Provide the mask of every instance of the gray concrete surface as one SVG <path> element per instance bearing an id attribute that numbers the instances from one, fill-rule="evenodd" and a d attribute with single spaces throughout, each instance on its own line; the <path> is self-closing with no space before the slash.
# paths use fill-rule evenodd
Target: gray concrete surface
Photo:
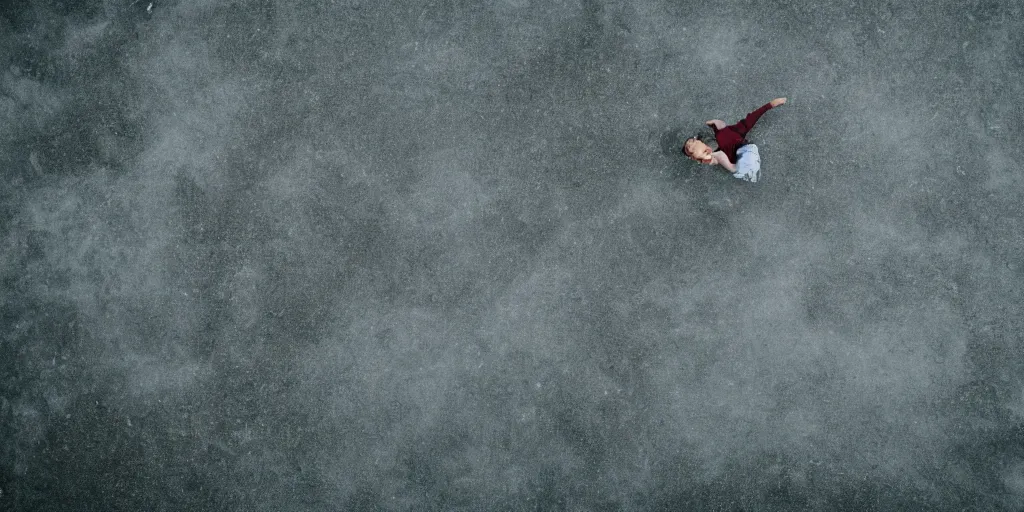
<path id="1" fill-rule="evenodd" d="M 500 0 L 362 1 L 4 1 L 0 13 L 0 323 L 0 510 L 1021 510 L 1024 505 L 1024 404 L 1021 133 L 1024 12 L 1019 2 L 993 0 L 636 2 Z M 762 182 L 752 186 L 681 158 L 676 145 L 710 117 L 733 121 L 777 95 L 790 103 L 765 115 L 750 137 L 762 148 Z"/>

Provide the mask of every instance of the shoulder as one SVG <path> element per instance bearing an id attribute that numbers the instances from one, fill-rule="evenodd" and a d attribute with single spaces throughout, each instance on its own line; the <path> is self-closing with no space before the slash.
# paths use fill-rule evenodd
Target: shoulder
<path id="1" fill-rule="evenodd" d="M 730 160 L 728 156 L 725 152 L 720 150 L 712 153 L 713 165 L 721 165 L 726 169 L 731 172 L 735 172 L 735 166 Z"/>

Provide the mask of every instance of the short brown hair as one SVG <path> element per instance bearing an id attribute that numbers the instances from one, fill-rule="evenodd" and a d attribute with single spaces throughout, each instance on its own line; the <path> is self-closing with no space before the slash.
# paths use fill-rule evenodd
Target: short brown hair
<path id="1" fill-rule="evenodd" d="M 684 155 L 689 157 L 690 155 L 685 151 L 686 143 L 690 140 L 696 140 L 704 143 L 710 145 L 709 143 L 712 139 L 711 135 L 705 130 L 700 130 L 692 136 L 684 140 L 682 144 L 681 150 Z"/>

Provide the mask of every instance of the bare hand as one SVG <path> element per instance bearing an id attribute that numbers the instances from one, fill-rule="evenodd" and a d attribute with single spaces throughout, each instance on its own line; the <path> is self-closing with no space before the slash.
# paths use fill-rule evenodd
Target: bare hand
<path id="1" fill-rule="evenodd" d="M 770 105 L 771 103 L 772 107 L 777 107 L 786 103 L 788 98 L 782 97 L 771 100 Z"/>

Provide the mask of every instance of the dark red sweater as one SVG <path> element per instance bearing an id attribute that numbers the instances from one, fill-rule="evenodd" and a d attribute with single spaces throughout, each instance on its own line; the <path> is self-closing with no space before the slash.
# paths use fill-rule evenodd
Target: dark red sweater
<path id="1" fill-rule="evenodd" d="M 718 149 L 724 152 L 732 163 L 737 163 L 737 149 L 747 143 L 745 136 L 753 127 L 759 118 L 773 106 L 769 102 L 756 110 L 748 114 L 744 119 L 733 125 L 727 126 L 719 130 L 712 127 L 714 131 Z"/>

